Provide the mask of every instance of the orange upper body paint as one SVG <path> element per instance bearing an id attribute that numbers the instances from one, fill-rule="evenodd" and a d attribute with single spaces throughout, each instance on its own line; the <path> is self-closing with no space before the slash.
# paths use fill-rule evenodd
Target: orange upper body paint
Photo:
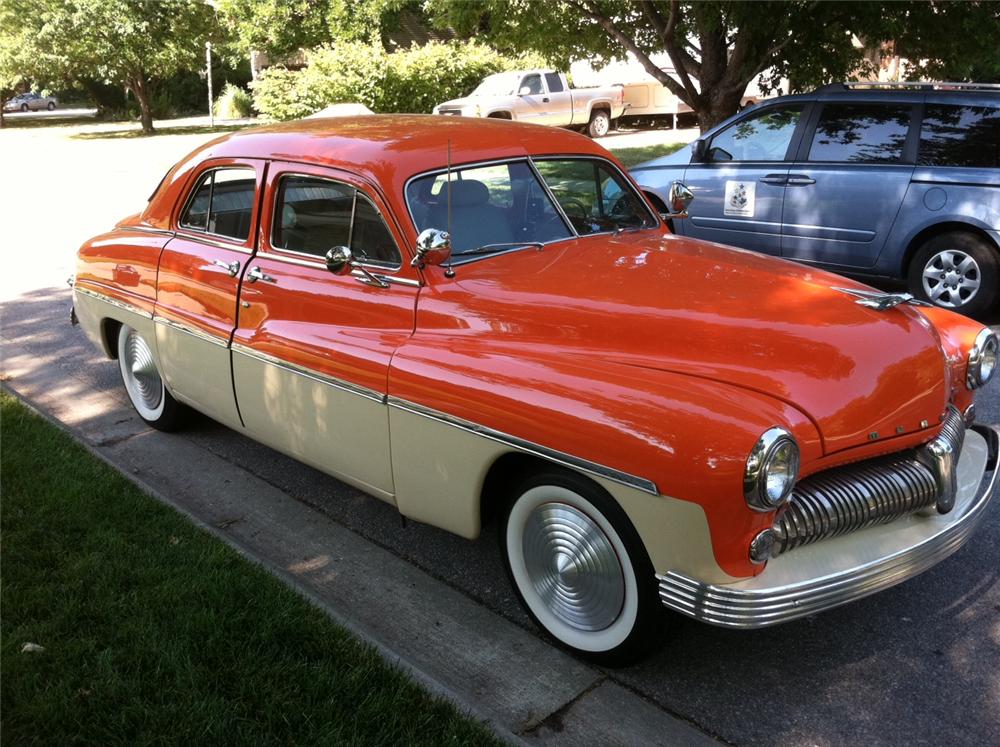
<path id="1" fill-rule="evenodd" d="M 802 452 L 801 474 L 915 445 L 934 437 L 949 401 L 963 408 L 972 399 L 964 384 L 964 355 L 981 326 L 956 315 L 904 305 L 883 312 L 865 308 L 839 289 L 867 287 L 844 278 L 772 257 L 674 236 L 663 223 L 649 230 L 582 237 L 462 263 L 450 279 L 441 267 L 410 268 L 417 232 L 406 206 L 403 189 L 411 176 L 445 167 L 449 147 L 453 165 L 537 155 L 573 154 L 616 160 L 591 140 L 559 129 L 455 117 L 402 116 L 309 121 L 253 129 L 212 141 L 171 170 L 144 212 L 82 247 L 77 282 L 220 337 L 276 358 L 654 481 L 660 493 L 700 504 L 708 516 L 716 561 L 733 577 L 759 573 L 746 556 L 750 538 L 773 521 L 773 515 L 752 512 L 743 499 L 742 479 L 748 453 L 763 431 L 778 424 L 794 433 Z M 317 262 L 286 263 L 268 241 L 278 175 L 282 170 L 331 176 L 358 187 L 381 211 L 404 259 L 395 276 L 413 283 L 382 290 L 329 274 Z M 176 219 L 190 189 L 205 167 L 242 161 L 256 165 L 260 182 L 255 234 L 242 247 L 208 247 L 194 262 L 184 250 Z M 212 250 L 244 260 L 238 278 L 228 281 L 204 260 Z M 244 272 L 252 265 L 279 279 L 273 288 L 247 282 Z"/>

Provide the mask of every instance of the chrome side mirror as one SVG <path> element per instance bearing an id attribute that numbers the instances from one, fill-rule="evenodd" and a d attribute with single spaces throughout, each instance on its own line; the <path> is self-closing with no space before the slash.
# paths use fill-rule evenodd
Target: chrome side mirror
<path id="1" fill-rule="evenodd" d="M 451 241 L 450 234 L 439 229 L 429 228 L 421 232 L 417 240 L 416 255 L 411 262 L 412 266 L 422 268 L 428 265 L 442 265 L 451 257 Z"/>
<path id="2" fill-rule="evenodd" d="M 335 246 L 326 253 L 325 258 L 326 267 L 333 275 L 345 275 L 352 271 L 354 262 L 353 258 L 353 254 L 349 248 L 345 246 Z"/>
<path id="3" fill-rule="evenodd" d="M 667 220 L 686 218 L 689 217 L 687 210 L 694 196 L 690 189 L 680 181 L 673 181 L 668 194 L 668 205 L 670 212 L 660 214 L 662 219 Z"/>

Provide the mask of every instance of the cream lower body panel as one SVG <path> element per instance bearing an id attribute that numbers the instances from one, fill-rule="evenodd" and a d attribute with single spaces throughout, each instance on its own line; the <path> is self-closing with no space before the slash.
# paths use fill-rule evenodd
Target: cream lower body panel
<path id="1" fill-rule="evenodd" d="M 386 501 L 393 502 L 393 484 L 389 445 L 389 425 L 387 409 L 382 401 L 363 395 L 234 349 L 232 353 L 233 376 L 245 428 L 257 440 Z"/>
<path id="2" fill-rule="evenodd" d="M 89 339 L 108 356 L 117 356 L 117 337 L 111 340 L 105 340 L 104 327 L 105 320 L 111 319 L 135 329 L 149 344 L 155 355 L 155 336 L 152 315 L 144 311 L 104 297 L 96 292 L 81 288 L 73 288 L 74 308 L 81 328 Z M 156 364 L 160 365 L 157 357 Z"/>
<path id="3" fill-rule="evenodd" d="M 155 319 L 155 332 L 158 367 L 167 387 L 175 398 L 227 426 L 238 430 L 242 426 L 233 390 L 228 341 L 209 339 L 205 336 L 179 327 L 165 320 Z"/>
<path id="4" fill-rule="evenodd" d="M 438 527 L 470 539 L 477 537 L 481 529 L 481 493 L 486 476 L 493 464 L 506 453 L 532 453 L 405 408 L 389 405 L 389 423 L 392 434 L 392 455 L 397 507 L 404 516 Z M 728 583 L 736 580 L 721 570 L 714 557 L 707 518 L 702 508 L 697 504 L 647 492 L 595 474 L 587 474 L 616 500 L 631 520 L 645 546 L 655 569 L 682 568 L 690 575 L 720 583 Z"/>

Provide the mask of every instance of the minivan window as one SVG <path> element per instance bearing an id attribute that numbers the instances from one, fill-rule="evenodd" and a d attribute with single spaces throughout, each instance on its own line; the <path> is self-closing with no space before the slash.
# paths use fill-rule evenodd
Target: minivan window
<path id="1" fill-rule="evenodd" d="M 925 109 L 917 161 L 919 165 L 991 168 L 1000 167 L 1000 107 L 928 104 Z"/>
<path id="2" fill-rule="evenodd" d="M 910 123 L 912 107 L 908 104 L 897 105 L 861 103 L 831 103 L 824 106 L 808 154 L 808 161 L 835 162 L 894 163 L 901 160 Z"/>
<path id="3" fill-rule="evenodd" d="M 564 88 L 560 76 L 556 73 L 546 73 L 545 77 L 548 88 L 551 93 L 563 92 Z"/>
<path id="4" fill-rule="evenodd" d="M 783 161 L 803 110 L 801 104 L 785 107 L 771 107 L 751 115 L 733 124 L 713 138 L 708 153 L 708 160 L 717 162 L 740 161 Z"/>
<path id="5" fill-rule="evenodd" d="M 248 168 L 223 168 L 209 171 L 200 178 L 179 221 L 181 227 L 245 241 L 249 237 L 256 182 L 255 170 Z"/>

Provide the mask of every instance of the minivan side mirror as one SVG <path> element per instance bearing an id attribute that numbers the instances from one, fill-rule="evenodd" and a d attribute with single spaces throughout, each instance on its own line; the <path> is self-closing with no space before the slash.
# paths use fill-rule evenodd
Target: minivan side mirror
<path id="1" fill-rule="evenodd" d="M 528 86 L 523 86 L 519 90 L 517 95 L 521 96 L 531 95 L 531 88 Z"/>

